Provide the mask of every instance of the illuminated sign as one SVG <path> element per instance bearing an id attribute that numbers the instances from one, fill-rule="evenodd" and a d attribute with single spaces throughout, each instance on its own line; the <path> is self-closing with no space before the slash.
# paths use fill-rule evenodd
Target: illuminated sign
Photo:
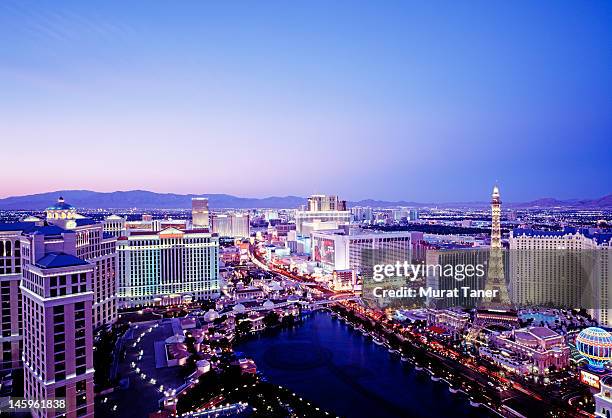
<path id="1" fill-rule="evenodd" d="M 314 260 L 325 264 L 332 265 L 335 263 L 335 243 L 333 240 L 325 238 L 315 238 Z"/>
<path id="2" fill-rule="evenodd" d="M 599 376 L 581 369 L 580 374 L 580 381 L 585 384 L 595 388 L 598 389 L 600 388 L 600 380 L 601 380 Z"/>

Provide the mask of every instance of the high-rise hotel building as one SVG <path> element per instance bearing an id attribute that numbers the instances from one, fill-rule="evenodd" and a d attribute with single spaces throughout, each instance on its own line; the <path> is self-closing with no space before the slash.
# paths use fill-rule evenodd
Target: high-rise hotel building
<path id="1" fill-rule="evenodd" d="M 311 195 L 308 199 L 308 211 L 314 212 L 329 211 L 347 211 L 347 205 L 345 200 L 340 200 L 338 196 L 330 195 Z"/>
<path id="2" fill-rule="evenodd" d="M 92 285 L 95 266 L 77 256 L 77 233 L 50 224 L 37 228 L 21 238 L 22 259 L 23 339 L 24 394 L 26 399 L 35 400 L 66 398 L 66 409 L 58 411 L 51 409 L 31 409 L 33 417 L 93 417 L 94 412 L 93 353 L 93 333 L 92 306 L 95 300 Z"/>
<path id="3" fill-rule="evenodd" d="M 325 229 L 333 229 L 345 224 L 349 224 L 351 219 L 351 213 L 347 208 L 347 204 L 345 200 L 340 200 L 337 196 L 319 195 L 313 195 L 308 198 L 308 204 L 305 210 L 297 210 L 295 216 L 296 230 L 298 234 L 305 234 L 304 223 L 316 223 L 325 225 Z"/>
<path id="4" fill-rule="evenodd" d="M 25 397 L 32 400 L 66 398 L 68 408 L 64 411 L 32 410 L 33 416 L 40 417 L 69 416 L 93 416 L 93 351 L 92 334 L 95 327 L 114 322 L 117 316 L 115 268 L 116 239 L 103 231 L 103 225 L 76 213 L 76 209 L 60 198 L 56 204 L 46 209 L 46 220 L 30 217 L 21 222 L 0 224 L 0 288 L 3 360 L 2 367 L 8 369 L 23 364 L 25 380 Z M 17 359 L 20 353 L 22 362 Z"/>
<path id="5" fill-rule="evenodd" d="M 34 227 L 35 223 L 25 222 L 0 224 L 0 346 L 1 350 L 0 365 L 0 370 L 5 370 L 19 368 L 21 364 L 22 330 L 22 312 L 20 284 L 22 275 L 21 270 L 21 247 L 20 238 L 23 230 Z"/>
<path id="6" fill-rule="evenodd" d="M 192 224 L 194 229 L 207 228 L 209 227 L 209 217 L 208 198 L 199 197 L 195 198 L 192 198 Z"/>
<path id="7" fill-rule="evenodd" d="M 95 328 L 107 324 L 115 322 L 117 318 L 117 292 L 115 268 L 116 260 L 116 236 L 104 231 L 105 224 L 82 216 L 78 214 L 73 206 L 68 204 L 60 197 L 56 204 L 46 209 L 46 217 L 47 223 L 59 226 L 65 229 L 74 231 L 76 235 L 76 256 L 90 262 L 94 267 L 92 289 L 94 293 L 93 310 L 93 324 Z"/>
<path id="8" fill-rule="evenodd" d="M 457 265 L 464 269 L 464 266 L 481 266 L 483 274 L 460 275 L 447 277 L 443 275 L 441 270 L 436 268 L 431 268 L 426 270 L 426 286 L 438 290 L 450 290 L 460 287 L 468 287 L 472 290 L 481 290 L 485 289 L 486 276 L 484 266 L 488 265 L 489 257 L 489 248 L 457 247 L 448 247 L 434 248 L 433 246 L 426 251 L 426 266 L 453 266 L 453 271 L 457 271 Z M 433 307 L 440 308 L 449 308 L 453 307 L 468 308 L 474 308 L 480 300 L 470 297 L 465 297 L 462 292 L 455 297 L 428 298 L 427 302 Z"/>
<path id="9" fill-rule="evenodd" d="M 373 219 L 373 211 L 371 207 L 352 207 L 350 210 L 352 216 L 352 220 L 356 222 L 371 222 Z"/>
<path id="10" fill-rule="evenodd" d="M 545 231 L 529 229 L 515 229 L 510 234 L 510 288 L 512 301 L 519 306 L 544 305 L 554 305 L 569 308 L 588 308 L 593 317 L 603 326 L 612 326 L 612 273 L 610 269 L 610 261 L 612 253 L 612 233 L 606 233 L 592 229 L 565 228 L 561 231 Z"/>
<path id="11" fill-rule="evenodd" d="M 212 228 L 212 232 L 224 237 L 247 238 L 250 236 L 250 218 L 248 213 L 223 213 L 219 214 L 213 214 L 211 220 Z"/>
<path id="12" fill-rule="evenodd" d="M 372 266 L 367 264 L 375 256 L 381 264 L 394 264 L 398 261 L 411 261 L 411 231 L 385 232 L 345 227 L 343 229 L 312 232 L 312 260 L 318 263 L 326 273 L 336 270 L 353 270 L 357 273 L 363 273 L 364 267 L 369 270 Z"/>
<path id="13" fill-rule="evenodd" d="M 407 284 L 407 279 L 403 277 L 386 278 L 382 283 L 373 281 L 373 266 L 377 264 L 393 264 L 397 262 L 412 261 L 411 231 L 385 232 L 350 228 L 346 224 L 343 229 L 333 230 L 316 231 L 311 233 L 312 241 L 311 258 L 326 272 L 339 272 L 352 271 L 355 277 L 361 278 L 362 285 L 356 282 L 354 287 L 358 292 L 361 286 L 363 299 L 369 302 L 373 302 L 381 306 L 388 306 L 393 302 L 388 298 L 376 298 L 373 291 L 374 287 L 379 287 L 389 289 L 398 289 Z"/>
<path id="14" fill-rule="evenodd" d="M 167 304 L 218 297 L 219 293 L 219 267 L 218 263 L 219 241 L 218 236 L 204 229 L 181 230 L 174 228 L 167 228 L 159 232 L 139 231 L 130 232 L 127 236 L 119 238 L 117 242 L 118 260 L 117 264 L 119 288 L 118 293 L 122 306 L 131 306 L 155 304 Z"/>

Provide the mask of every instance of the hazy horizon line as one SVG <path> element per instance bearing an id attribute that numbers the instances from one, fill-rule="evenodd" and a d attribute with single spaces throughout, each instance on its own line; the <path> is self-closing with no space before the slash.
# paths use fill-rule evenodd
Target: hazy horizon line
<path id="1" fill-rule="evenodd" d="M 17 195 L 0 195 L 0 200 L 15 198 L 20 198 L 47 194 L 67 192 L 88 192 L 104 194 L 120 193 L 139 192 L 153 193 L 161 195 L 166 194 L 181 196 L 191 196 L 222 195 L 245 199 L 291 198 L 292 197 L 306 199 L 310 196 L 317 194 L 336 195 L 341 199 L 350 202 L 355 202 L 371 200 L 385 202 L 401 202 L 425 204 L 480 203 L 486 203 L 489 199 L 477 199 L 434 201 L 430 201 L 410 198 L 394 199 L 390 199 L 371 197 L 356 199 L 344 198 L 341 194 L 335 193 L 313 193 L 309 195 L 289 194 L 284 195 L 280 194 L 255 196 L 250 196 L 221 192 L 217 192 L 195 193 L 191 192 L 185 193 L 175 192 L 157 191 L 137 188 L 133 189 L 105 191 L 77 188 L 75 189 L 65 189 L 48 191 Z M 612 195 L 609 191 L 593 198 L 585 197 L 561 198 L 550 196 L 543 196 L 533 199 L 511 200 L 506 200 L 507 203 L 521 203 L 546 199 L 552 199 L 560 201 L 571 201 L 594 200 Z M 503 198 L 503 188 L 502 193 Z"/>

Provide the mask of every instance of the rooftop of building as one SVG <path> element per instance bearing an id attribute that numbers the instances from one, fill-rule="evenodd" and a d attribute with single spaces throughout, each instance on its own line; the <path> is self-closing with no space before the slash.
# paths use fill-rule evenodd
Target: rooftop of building
<path id="1" fill-rule="evenodd" d="M 22 219 L 22 222 L 42 222 L 42 219 L 38 217 L 31 215 L 28 216 Z"/>
<path id="2" fill-rule="evenodd" d="M 139 236 L 154 235 L 158 235 L 158 233 L 160 231 L 145 230 L 147 231 L 130 230 L 129 232 L 129 236 Z"/>
<path id="3" fill-rule="evenodd" d="M 68 254 L 59 252 L 53 252 L 47 254 L 35 263 L 38 267 L 45 268 L 58 268 L 75 266 L 82 265 L 86 265 L 90 264 L 86 261 L 73 255 Z"/>
<path id="4" fill-rule="evenodd" d="M 242 288 L 236 289 L 236 293 L 243 293 L 257 291 L 262 291 L 262 289 L 258 287 L 254 286 L 248 286 Z"/>
<path id="5" fill-rule="evenodd" d="M 184 230 L 184 232 L 189 233 L 210 233 L 210 229 L 208 228 L 192 228 L 194 229 L 190 229 Z"/>
<path id="6" fill-rule="evenodd" d="M 341 228 L 337 229 L 323 230 L 313 231 L 313 234 L 329 235 L 342 236 L 348 236 L 352 238 L 364 237 L 373 238 L 371 237 L 382 236 L 390 237 L 393 236 L 410 236 L 411 231 L 385 231 L 370 229 L 364 229 L 356 227 L 351 227 L 347 228 Z"/>
<path id="7" fill-rule="evenodd" d="M 48 207 L 46 210 L 75 210 L 75 207 L 69 204 L 64 201 L 63 197 L 59 196 L 57 203 L 53 205 Z"/>
<path id="8" fill-rule="evenodd" d="M 445 243 L 441 242 L 437 243 L 428 244 L 428 249 L 430 249 L 442 252 L 451 252 L 454 250 L 463 250 L 461 251 L 470 250 L 486 252 L 489 252 L 489 247 L 477 247 L 472 244 L 474 243 L 463 243 L 447 242 Z"/>
<path id="9" fill-rule="evenodd" d="M 568 235 L 580 234 L 588 238 L 595 240 L 599 245 L 607 243 L 612 240 L 612 232 L 609 230 L 596 230 L 585 228 L 566 227 L 559 231 L 549 231 L 525 228 L 517 228 L 512 231 L 514 237 L 522 236 L 537 237 L 562 237 Z"/>
<path id="10" fill-rule="evenodd" d="M 56 225 L 42 225 L 44 226 L 39 226 L 29 231 L 24 231 L 24 233 L 29 233 L 35 235 L 46 235 L 44 236 L 53 235 L 60 235 L 66 233 L 73 233 L 75 232 L 60 227 Z"/>
<path id="11" fill-rule="evenodd" d="M 480 314 L 485 314 L 494 315 L 505 316 L 518 319 L 518 315 L 516 310 L 510 309 L 502 309 L 482 308 L 478 308 L 477 311 L 477 315 Z"/>
<path id="12" fill-rule="evenodd" d="M 153 236 L 177 234 L 181 234 L 185 235 L 206 233 L 213 237 L 218 237 L 218 233 L 211 233 L 208 228 L 188 229 L 178 228 L 172 227 L 168 227 L 159 231 L 155 231 L 150 229 L 144 230 L 129 230 L 128 234 L 129 237 L 144 236 Z M 120 239 L 128 239 L 127 237 L 123 237 Z"/>
<path id="13" fill-rule="evenodd" d="M 79 218 L 75 219 L 75 224 L 76 222 L 77 227 L 91 225 L 97 224 L 98 222 L 90 218 L 82 217 L 84 218 Z"/>
<path id="14" fill-rule="evenodd" d="M 10 223 L 0 223 L 0 232 L 19 232 L 28 235 L 37 235 L 54 236 L 69 233 L 74 233 L 74 231 L 68 230 L 55 225 L 46 224 L 40 225 L 34 222 L 12 222 Z"/>
<path id="15" fill-rule="evenodd" d="M 526 330 L 532 334 L 539 338 L 544 339 L 556 337 L 560 336 L 556 332 L 548 328 L 544 327 L 531 327 Z"/>
<path id="16" fill-rule="evenodd" d="M 28 232 L 38 227 L 34 222 L 10 222 L 8 223 L 0 223 L 0 232 L 10 232 L 14 231 L 19 232 Z"/>

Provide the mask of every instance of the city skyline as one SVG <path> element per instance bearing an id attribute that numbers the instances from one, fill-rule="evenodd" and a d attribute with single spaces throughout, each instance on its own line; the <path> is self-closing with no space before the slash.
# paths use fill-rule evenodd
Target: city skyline
<path id="1" fill-rule="evenodd" d="M 269 2 L 252 9 L 245 4 L 147 3 L 146 14 L 139 5 L 84 5 L 62 2 L 31 7 L 24 3 L 4 2 L 0 5 L 0 34 L 7 47 L 0 61 L 0 120 L 3 154 L 26 157 L 45 153 L 30 170 L 22 171 L 20 158 L 5 158 L 0 198 L 63 189 L 125 190 L 136 189 L 183 193 L 225 193 L 241 196 L 309 195 L 315 193 L 336 193 L 349 200 L 372 199 L 429 202 L 477 201 L 487 199 L 483 192 L 499 181 L 507 201 L 520 202 L 544 197 L 589 199 L 610 194 L 611 170 L 607 155 L 611 131 L 612 57 L 609 53 L 611 4 L 605 3 L 572 3 L 544 2 L 527 6 L 481 2 L 464 5 L 449 3 L 443 8 L 422 4 L 362 5 L 312 3 L 300 6 Z M 254 178 L 248 172 L 259 165 L 270 168 Z"/>
<path id="2" fill-rule="evenodd" d="M 213 209 L 234 208 L 272 208 L 297 209 L 301 207 L 308 206 L 308 202 L 312 196 L 326 196 L 321 194 L 310 195 L 311 197 L 290 195 L 286 196 L 270 196 L 258 197 L 208 193 L 198 194 L 159 193 L 143 190 L 128 190 L 105 193 L 88 190 L 60 190 L 50 192 L 20 196 L 0 197 L 0 210 L 40 210 L 40 204 L 54 199 L 65 197 L 79 207 L 85 209 L 103 208 L 116 209 L 129 208 L 152 209 L 186 209 L 192 205 L 192 199 L 205 201 L 204 212 L 208 217 L 208 203 Z M 612 193 L 595 199 L 559 199 L 549 196 L 522 202 L 503 200 L 510 208 L 557 207 L 590 209 L 604 209 L 612 207 Z M 487 206 L 488 202 L 483 200 L 456 202 L 419 202 L 407 199 L 393 201 L 371 198 L 353 201 L 344 201 L 351 206 L 364 206 L 395 207 L 400 206 L 423 207 L 451 207 L 479 208 Z M 496 189 L 499 185 L 495 184 Z"/>
<path id="3" fill-rule="evenodd" d="M 245 418 L 566 417 L 610 418 L 612 411 L 612 55 L 612 2 L 396 1 L 221 2 L 181 1 L 100 2 L 0 0 L 0 292 L 0 416 L 42 418 L 122 418 L 241 417 Z"/>
<path id="4" fill-rule="evenodd" d="M 62 196 L 38 209 L 0 223 L 0 302 L 3 306 L 0 327 L 2 389 L 11 395 L 1 407 L 12 412 L 31 410 L 32 417 L 170 417 L 211 412 L 223 416 L 292 416 L 302 409 L 306 417 L 371 416 L 390 404 L 389 417 L 409 416 L 425 407 L 430 416 L 480 417 L 520 407 L 521 417 L 575 410 L 565 397 L 568 390 L 585 397 L 579 411 L 601 411 L 612 404 L 612 400 L 604 385 L 612 375 L 612 336 L 608 294 L 612 240 L 608 210 L 536 209 L 509 212 L 502 220 L 502 190 L 494 185 L 489 208 L 463 210 L 353 207 L 337 195 L 312 195 L 303 210 L 274 209 L 210 211 L 210 198 L 191 198 L 191 216 L 174 218 L 169 211 L 129 210 L 129 215 L 80 210 Z M 360 396 L 349 406 L 341 399 L 357 393 L 354 383 L 346 385 L 346 358 L 350 369 L 371 370 L 356 378 Z M 372 396 L 376 380 L 398 390 Z M 412 394 L 416 387 L 424 391 L 411 402 L 397 402 L 398 394 Z M 329 398 L 321 380 L 345 395 Z M 443 375 L 449 392 L 433 389 Z M 414 376 L 420 372 L 431 378 L 414 386 Z M 547 379 L 564 383 L 550 392 Z M 469 397 L 453 397 L 460 390 Z"/>

